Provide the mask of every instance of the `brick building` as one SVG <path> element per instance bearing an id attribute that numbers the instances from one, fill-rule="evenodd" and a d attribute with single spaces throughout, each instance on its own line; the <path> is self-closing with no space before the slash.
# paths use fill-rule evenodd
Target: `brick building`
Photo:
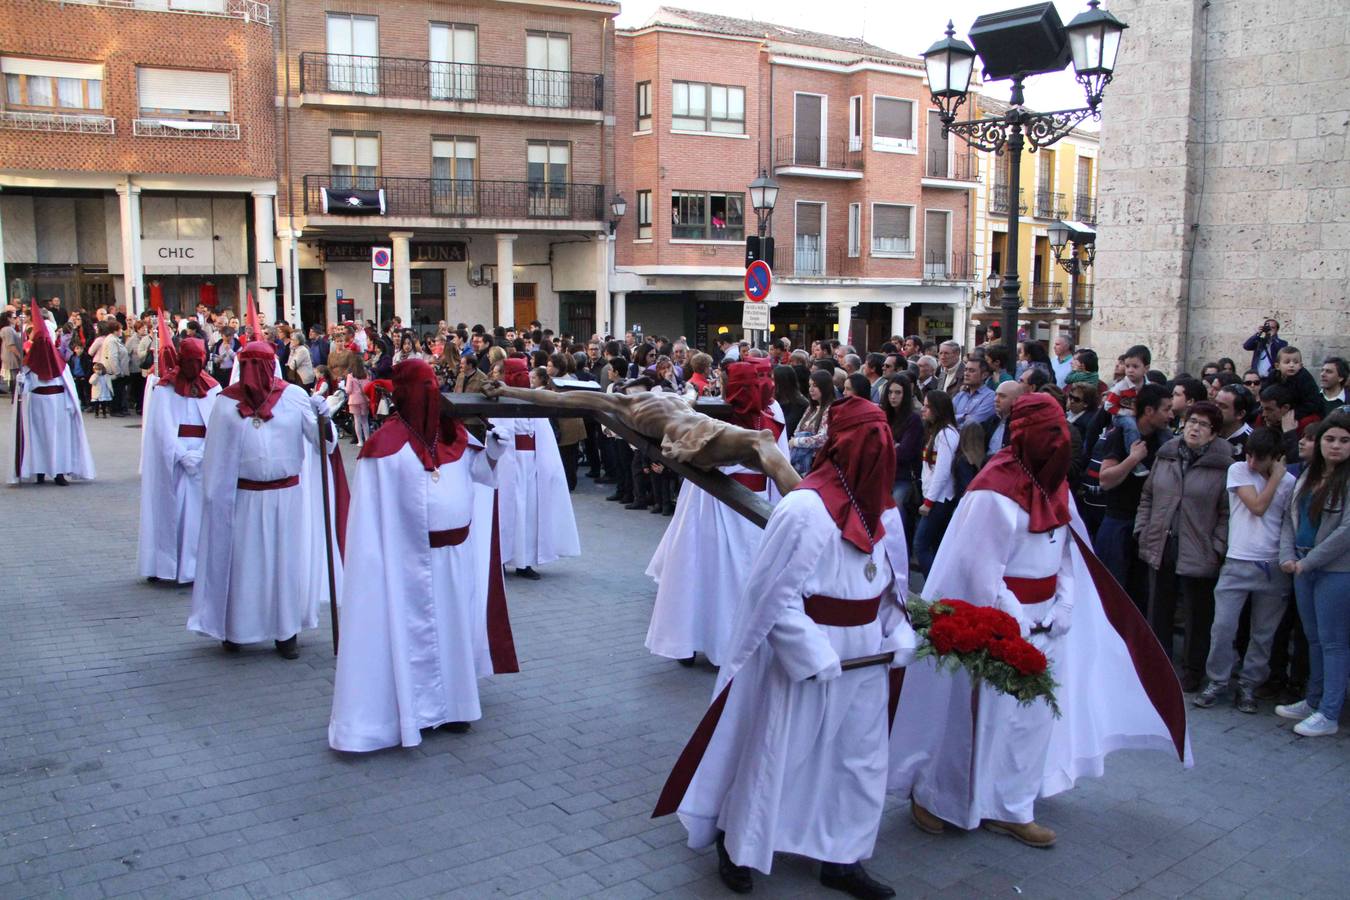
<path id="1" fill-rule="evenodd" d="M 239 310 L 245 290 L 256 290 L 267 309 L 276 280 L 273 215 L 275 192 L 273 33 L 269 5 L 251 0 L 0 0 L 0 80 L 0 279 L 8 298 L 59 297 L 69 309 L 117 301 L 133 311 L 144 309 L 148 286 L 157 283 L 170 309 L 192 310 L 200 300 Z"/>
<path id="2" fill-rule="evenodd" d="M 308 323 L 337 316 L 375 319 L 377 298 L 371 272 L 371 247 L 390 247 L 393 259 L 392 285 L 378 288 L 381 318 L 397 313 L 408 324 L 425 331 L 441 320 L 525 325 L 531 319 L 585 336 L 605 327 L 610 259 L 609 213 L 613 179 L 612 128 L 605 124 L 611 103 L 616 3 L 608 0 L 529 0 L 520 4 L 467 0 L 449 5 L 431 0 L 384 4 L 368 0 L 301 0 L 286 5 L 279 24 L 278 94 L 285 98 L 278 118 L 279 256 L 292 299 L 289 314 Z"/>
<path id="3" fill-rule="evenodd" d="M 739 334 L 746 235 L 756 233 L 746 185 L 764 168 L 781 186 L 770 229 L 775 241 L 773 333 L 800 342 L 835 336 L 858 345 L 877 346 L 890 335 L 921 329 L 931 335 L 965 334 L 972 281 L 973 199 L 980 169 L 968 150 L 944 138 L 930 103 L 921 62 L 856 40 L 692 11 L 661 8 L 642 27 L 618 32 L 617 158 L 618 186 L 630 203 L 616 236 L 615 329 L 638 322 L 648 333 L 683 334 L 704 348 L 722 331 Z"/>

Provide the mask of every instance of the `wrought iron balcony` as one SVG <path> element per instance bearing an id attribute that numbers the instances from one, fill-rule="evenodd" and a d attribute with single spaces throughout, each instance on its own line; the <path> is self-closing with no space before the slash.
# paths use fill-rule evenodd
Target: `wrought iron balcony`
<path id="1" fill-rule="evenodd" d="M 1068 212 L 1064 194 L 1045 190 L 1036 191 L 1035 216 L 1042 218 L 1057 218 L 1062 219 L 1067 218 Z"/>
<path id="2" fill-rule="evenodd" d="M 990 196 L 990 212 L 1006 214 L 1010 211 L 1010 205 L 1011 190 L 1009 185 L 996 183 L 993 187 Z M 1025 199 L 1025 189 L 1019 187 L 1018 196 L 1019 214 L 1025 214 L 1028 208 Z"/>
<path id="3" fill-rule="evenodd" d="M 322 215 L 324 190 L 381 190 L 385 192 L 386 215 L 406 217 L 445 217 L 471 219 L 526 219 L 589 222 L 604 220 L 608 214 L 604 185 L 572 183 L 421 178 L 414 177 L 306 175 L 304 180 L 306 215 Z"/>
<path id="4" fill-rule="evenodd" d="M 925 259 L 923 277 L 925 281 L 969 281 L 972 277 L 971 258 L 969 253 L 934 250 L 925 252 Z"/>
<path id="5" fill-rule="evenodd" d="M 939 150 L 929 152 L 926 164 L 924 177 L 950 180 L 974 182 L 979 178 L 978 158 L 972 153 L 952 153 Z"/>
<path id="6" fill-rule="evenodd" d="M 1097 202 L 1095 198 L 1090 196 L 1080 196 L 1075 199 L 1074 212 L 1074 219 L 1085 224 L 1097 224 Z"/>
<path id="7" fill-rule="evenodd" d="M 236 123 L 212 121 L 198 121 L 152 118 L 135 118 L 133 122 L 133 135 L 139 137 L 151 137 L 197 139 L 239 140 L 241 132 L 240 125 Z"/>
<path id="8" fill-rule="evenodd" d="M 267 25 L 271 24 L 270 8 L 268 4 L 259 0 L 49 0 L 67 5 L 84 5 L 161 12 L 166 12 L 239 19 Z"/>
<path id="9" fill-rule="evenodd" d="M 0 110 L 0 129 L 9 130 L 109 135 L 115 134 L 115 121 L 113 117 L 100 115 Z"/>
<path id="10" fill-rule="evenodd" d="M 604 85 L 603 74 L 535 69 L 510 66 L 441 62 L 422 59 L 305 52 L 300 55 L 300 89 L 302 93 L 334 93 L 362 97 L 430 101 L 464 104 L 494 104 L 565 110 L 598 112 L 603 110 Z"/>
<path id="11" fill-rule="evenodd" d="M 1077 315 L 1091 316 L 1094 310 L 1095 288 L 1094 284 L 1080 280 L 1077 291 L 1074 297 L 1074 309 Z"/>
<path id="12" fill-rule="evenodd" d="M 1064 284 L 1051 282 L 1035 282 L 1030 285 L 1030 289 L 1026 302 L 1027 309 L 1036 310 L 1054 310 L 1063 308 L 1065 304 Z"/>
<path id="13" fill-rule="evenodd" d="M 861 146 L 854 144 L 847 138 L 822 140 L 818 134 L 791 134 L 779 136 L 775 141 L 774 169 L 789 167 L 856 172 L 862 172 L 864 165 Z"/>

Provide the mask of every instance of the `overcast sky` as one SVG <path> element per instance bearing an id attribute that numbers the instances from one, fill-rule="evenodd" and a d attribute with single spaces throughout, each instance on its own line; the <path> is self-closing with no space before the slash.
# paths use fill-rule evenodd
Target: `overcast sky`
<path id="1" fill-rule="evenodd" d="M 946 0 L 940 3 L 927 3 L 914 0 L 738 0 L 674 0 L 663 4 L 655 0 L 622 0 L 622 13 L 617 21 L 622 28 L 642 25 L 660 5 L 692 9 L 745 18 L 751 18 L 828 33 L 861 38 L 873 44 L 897 52 L 917 56 L 943 36 L 948 19 L 953 20 L 959 37 L 963 38 L 977 15 L 1020 6 L 1017 0 Z M 1066 72 L 1034 77 L 1026 84 L 1026 100 L 1029 107 L 1045 110 L 1072 108 L 1086 105 L 1082 89 L 1073 78 L 1071 67 Z M 1058 11 L 1065 24 L 1087 7 L 1085 0 L 1055 0 Z M 1008 81 L 987 83 L 984 93 L 1005 101 L 1009 98 Z M 1121 54 L 1129 53 L 1129 32 L 1123 39 Z"/>

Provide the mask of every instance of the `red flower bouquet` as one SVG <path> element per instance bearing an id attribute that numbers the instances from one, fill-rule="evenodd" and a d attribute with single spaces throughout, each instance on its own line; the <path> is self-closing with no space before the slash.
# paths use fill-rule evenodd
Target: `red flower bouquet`
<path id="1" fill-rule="evenodd" d="M 1021 637 L 1019 625 L 1013 617 L 993 607 L 973 605 L 961 600 L 943 599 L 930 604 L 913 598 L 909 604 L 910 622 L 923 641 L 916 654 L 916 658 L 933 657 L 939 669 L 965 669 L 972 679 L 982 680 L 998 691 L 1016 698 L 1021 705 L 1029 705 L 1040 698 L 1048 703 L 1057 718 L 1060 714 L 1054 692 L 1057 685 L 1050 674 L 1047 657 L 1039 650 Z"/>

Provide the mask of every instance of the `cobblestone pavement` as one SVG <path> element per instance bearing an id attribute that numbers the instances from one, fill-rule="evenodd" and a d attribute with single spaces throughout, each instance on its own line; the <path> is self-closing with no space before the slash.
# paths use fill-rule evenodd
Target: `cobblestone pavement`
<path id="1" fill-rule="evenodd" d="M 70 487 L 0 487 L 0 506 L 9 550 L 0 566 L 0 896 L 264 897 L 723 896 L 712 853 L 687 850 L 678 822 L 648 818 L 661 783 L 705 707 L 715 673 L 652 657 L 642 647 L 654 588 L 642 573 L 667 519 L 618 509 L 587 481 L 574 498 L 585 557 L 545 567 L 542 582 L 507 581 L 522 672 L 483 684 L 485 718 L 466 735 L 431 733 L 419 748 L 359 756 L 335 755 L 325 744 L 334 667 L 326 630 L 304 633 L 300 661 L 284 662 L 266 646 L 227 657 L 217 644 L 184 630 L 189 591 L 142 582 L 134 576 L 138 497 L 136 455 L 140 432 L 128 419 L 88 420 L 100 480 Z M 1111 759 L 1106 776 L 1038 805 L 1040 819 L 1061 833 L 1058 847 L 1041 852 L 986 833 L 932 837 L 914 829 L 900 800 L 890 800 L 871 869 L 907 896 L 1206 897 L 1340 895 L 1350 877 L 1350 740 L 1299 738 L 1265 706 L 1257 717 L 1220 707 L 1191 715 L 1197 767 L 1186 773 L 1162 755 L 1121 753 Z M 780 856 L 771 878 L 758 878 L 760 896 L 822 895 L 809 862 Z M 0 452 L 10 453 L 10 406 L 2 403 Z"/>

